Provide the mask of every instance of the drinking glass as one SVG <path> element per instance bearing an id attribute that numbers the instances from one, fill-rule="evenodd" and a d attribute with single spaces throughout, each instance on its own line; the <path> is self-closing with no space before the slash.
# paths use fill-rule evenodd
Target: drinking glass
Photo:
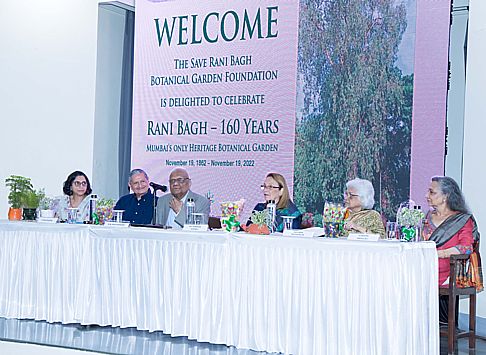
<path id="1" fill-rule="evenodd" d="M 75 224 L 77 221 L 78 208 L 68 208 L 68 214 L 67 223 L 71 224 Z"/>
<path id="2" fill-rule="evenodd" d="M 205 213 L 192 213 L 192 219 L 195 225 L 202 225 L 207 224 L 207 218 Z"/>
<path id="3" fill-rule="evenodd" d="M 292 230 L 293 228 L 293 221 L 295 217 L 293 216 L 282 216 L 283 222 L 283 230 Z"/>
<path id="4" fill-rule="evenodd" d="M 123 218 L 123 214 L 124 210 L 113 210 L 113 216 L 114 222 L 119 223 L 121 223 Z"/>
<path id="5" fill-rule="evenodd" d="M 386 233 L 387 239 L 399 239 L 398 226 L 397 222 L 387 222 L 386 225 Z"/>

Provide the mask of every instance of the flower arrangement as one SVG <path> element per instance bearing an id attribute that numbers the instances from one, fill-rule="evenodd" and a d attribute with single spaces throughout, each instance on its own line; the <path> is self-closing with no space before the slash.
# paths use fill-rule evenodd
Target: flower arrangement
<path id="1" fill-rule="evenodd" d="M 303 213 L 302 214 L 302 219 L 301 226 L 302 228 L 321 227 L 323 226 L 323 215 L 319 213 L 305 212 Z"/>
<path id="2" fill-rule="evenodd" d="M 101 198 L 99 199 L 98 199 L 96 207 L 98 219 L 99 219 L 99 224 L 104 224 L 104 222 L 112 219 L 113 217 L 113 208 L 116 202 L 112 199 L 107 199 Z"/>
<path id="3" fill-rule="evenodd" d="M 345 212 L 347 210 L 340 204 L 330 203 L 326 202 L 324 207 L 323 214 L 323 222 L 328 223 L 340 223 L 343 221 Z"/>
<path id="4" fill-rule="evenodd" d="M 343 231 L 344 217 L 346 212 L 346 208 L 340 204 L 326 202 L 324 207 L 323 214 L 323 226 L 325 230 L 325 236 L 335 238 L 340 236 Z"/>
<path id="5" fill-rule="evenodd" d="M 221 203 L 221 222 L 222 226 L 226 231 L 231 232 L 237 231 L 240 225 L 239 216 L 243 209 L 245 201 L 244 199 L 240 199 L 240 200 L 232 202 L 225 202 Z"/>
<path id="6" fill-rule="evenodd" d="M 417 208 L 411 209 L 408 207 L 402 207 L 398 210 L 397 215 L 397 221 L 399 225 L 408 227 L 417 226 L 421 224 L 425 216 L 425 215 L 421 210 Z"/>
<path id="7" fill-rule="evenodd" d="M 420 208 L 421 207 L 417 205 L 411 200 L 401 204 L 397 212 L 397 216 L 396 221 L 400 227 L 401 235 L 401 239 L 408 241 L 419 241 L 421 237 L 421 231 L 423 220 L 425 216 Z"/>
<path id="8" fill-rule="evenodd" d="M 233 215 L 239 217 L 240 214 L 243 209 L 245 200 L 243 199 L 237 201 L 231 202 L 225 202 L 221 203 L 221 216 L 223 217 L 227 217 Z"/>
<path id="9" fill-rule="evenodd" d="M 309 228 L 314 226 L 314 217 L 313 213 L 309 212 L 305 212 L 304 214 L 303 212 L 301 226 L 303 228 Z"/>

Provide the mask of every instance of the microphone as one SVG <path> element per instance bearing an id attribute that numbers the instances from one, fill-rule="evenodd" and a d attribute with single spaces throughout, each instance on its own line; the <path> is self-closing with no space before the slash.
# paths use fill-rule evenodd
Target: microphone
<path id="1" fill-rule="evenodd" d="M 152 182 L 149 183 L 149 184 L 154 190 L 154 192 L 158 190 L 162 190 L 160 191 L 165 192 L 167 191 L 167 187 L 166 185 L 162 185 Z"/>

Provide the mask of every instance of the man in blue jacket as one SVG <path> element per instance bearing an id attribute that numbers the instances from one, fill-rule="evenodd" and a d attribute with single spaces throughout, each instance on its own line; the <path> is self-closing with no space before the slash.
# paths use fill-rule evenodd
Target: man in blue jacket
<path id="1" fill-rule="evenodd" d="M 133 193 L 121 197 L 116 204 L 114 210 L 124 210 L 123 216 L 123 220 L 131 223 L 132 224 L 151 224 L 153 216 L 153 199 L 154 197 L 152 193 L 149 189 L 149 179 L 147 173 L 141 169 L 133 169 L 129 175 L 129 181 L 128 183 Z"/>

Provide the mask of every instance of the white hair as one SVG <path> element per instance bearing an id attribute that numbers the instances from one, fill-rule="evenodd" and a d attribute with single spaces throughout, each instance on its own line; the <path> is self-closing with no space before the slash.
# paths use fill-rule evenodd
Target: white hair
<path id="1" fill-rule="evenodd" d="M 129 176 L 129 177 L 128 181 L 130 185 L 131 181 L 131 180 L 134 175 L 143 174 L 148 181 L 149 179 L 147 173 L 142 169 L 138 168 L 130 171 Z"/>
<path id="2" fill-rule="evenodd" d="M 369 180 L 357 178 L 351 180 L 346 183 L 346 187 L 355 189 L 360 199 L 361 204 L 363 209 L 371 209 L 374 205 L 375 201 L 374 200 L 374 189 L 372 184 Z"/>

